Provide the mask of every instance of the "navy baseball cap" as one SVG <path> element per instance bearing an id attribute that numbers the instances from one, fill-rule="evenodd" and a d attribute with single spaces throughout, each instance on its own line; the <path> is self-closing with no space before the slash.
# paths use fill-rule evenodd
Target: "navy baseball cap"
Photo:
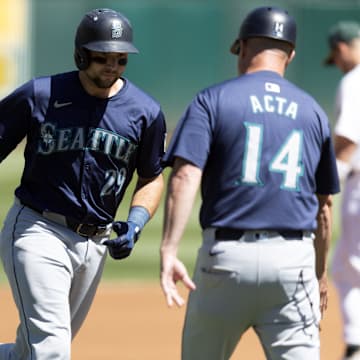
<path id="1" fill-rule="evenodd" d="M 328 42 L 330 49 L 329 55 L 325 58 L 324 63 L 326 65 L 334 65 L 334 50 L 336 49 L 336 45 L 340 42 L 349 43 L 356 38 L 360 38 L 360 24 L 354 21 L 341 21 L 330 28 L 328 35 Z"/>

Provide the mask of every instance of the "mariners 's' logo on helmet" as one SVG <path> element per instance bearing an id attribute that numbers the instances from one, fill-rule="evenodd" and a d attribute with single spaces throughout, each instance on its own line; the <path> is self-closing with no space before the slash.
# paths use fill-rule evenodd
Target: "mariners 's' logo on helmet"
<path id="1" fill-rule="evenodd" d="M 283 37 L 284 29 L 284 24 L 276 21 L 274 24 L 274 32 L 277 37 Z"/>
<path id="2" fill-rule="evenodd" d="M 123 31 L 122 23 L 120 21 L 116 20 L 115 19 L 112 23 L 112 38 L 121 38 Z"/>

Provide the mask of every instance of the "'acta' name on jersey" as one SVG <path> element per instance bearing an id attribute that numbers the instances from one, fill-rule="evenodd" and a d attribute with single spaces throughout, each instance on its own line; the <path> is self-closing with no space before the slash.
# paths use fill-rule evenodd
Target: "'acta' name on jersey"
<path id="1" fill-rule="evenodd" d="M 87 129 L 82 127 L 67 128 L 57 129 L 55 125 L 51 123 L 45 123 L 40 127 L 41 137 L 38 146 L 38 153 L 46 155 L 56 152 L 72 151 L 77 150 L 82 150 L 86 149 L 104 153 L 104 154 L 112 156 L 127 163 L 128 163 L 132 153 L 136 150 L 137 145 L 132 143 L 127 139 L 117 134 L 107 130 L 96 128 Z"/>
<path id="2" fill-rule="evenodd" d="M 283 97 L 266 94 L 261 98 L 255 95 L 250 95 L 250 102 L 252 107 L 253 113 L 262 113 L 266 112 L 273 113 L 291 118 L 294 120 L 296 119 L 298 108 L 298 104 Z"/>

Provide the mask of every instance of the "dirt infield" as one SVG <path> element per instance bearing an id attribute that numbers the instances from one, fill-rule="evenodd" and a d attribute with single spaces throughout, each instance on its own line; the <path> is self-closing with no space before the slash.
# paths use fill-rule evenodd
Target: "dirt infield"
<path id="1" fill-rule="evenodd" d="M 180 360 L 180 336 L 185 309 L 167 308 L 158 284 L 126 284 L 121 282 L 114 284 L 101 284 L 93 306 L 86 322 L 73 343 L 73 354 L 72 359 L 79 360 Z M 342 351 L 341 328 L 341 321 L 338 309 L 338 299 L 332 286 L 330 292 L 330 304 L 322 324 L 321 339 L 322 343 L 321 360 L 340 360 Z M 1 316 L 0 337 L 0 342 L 8 342 L 13 340 L 17 324 L 17 316 L 16 309 L 12 302 L 10 292 L 6 286 L 1 286 L 0 291 L 0 312 Z M 262 350 L 255 335 L 249 331 L 242 339 L 231 360 L 265 360 Z"/>

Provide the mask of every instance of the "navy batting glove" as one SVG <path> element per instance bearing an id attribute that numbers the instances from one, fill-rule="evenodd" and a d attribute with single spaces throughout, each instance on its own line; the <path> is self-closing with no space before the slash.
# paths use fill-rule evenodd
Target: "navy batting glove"
<path id="1" fill-rule="evenodd" d="M 131 221 L 125 222 L 118 221 L 113 223 L 113 229 L 118 236 L 117 238 L 103 242 L 103 244 L 107 246 L 110 254 L 112 258 L 117 259 L 121 259 L 125 258 L 129 256 L 140 234 L 140 227 L 135 223 Z"/>

